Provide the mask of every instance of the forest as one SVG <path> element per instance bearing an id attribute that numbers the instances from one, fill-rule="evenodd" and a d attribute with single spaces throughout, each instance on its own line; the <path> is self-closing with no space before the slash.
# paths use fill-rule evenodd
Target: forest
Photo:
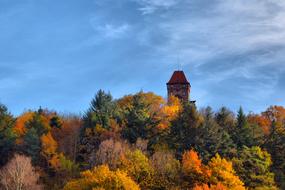
<path id="1" fill-rule="evenodd" d="M 242 108 L 233 111 L 225 107 L 215 111 L 210 107 L 197 108 L 195 104 L 188 102 L 182 102 L 173 96 L 166 100 L 162 97 L 150 92 L 140 92 L 117 99 L 113 99 L 112 95 L 100 89 L 91 101 L 89 108 L 81 115 L 65 113 L 61 113 L 41 107 L 37 110 L 27 110 L 17 117 L 12 115 L 8 108 L 0 103 L 0 189 L 7 190 L 138 190 L 267 190 L 285 189 L 285 108 L 281 106 L 271 106 L 260 113 L 245 113 Z"/>

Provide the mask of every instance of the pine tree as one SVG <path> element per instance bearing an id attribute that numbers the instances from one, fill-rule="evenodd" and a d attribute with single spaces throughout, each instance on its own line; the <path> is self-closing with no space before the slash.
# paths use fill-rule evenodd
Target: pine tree
<path id="1" fill-rule="evenodd" d="M 8 160 L 12 153 L 14 148 L 14 144 L 16 139 L 16 136 L 14 132 L 13 131 L 13 126 L 15 122 L 15 120 L 11 114 L 8 111 L 7 107 L 1 104 L 0 105 L 0 156 L 0 166 L 3 166 Z"/>

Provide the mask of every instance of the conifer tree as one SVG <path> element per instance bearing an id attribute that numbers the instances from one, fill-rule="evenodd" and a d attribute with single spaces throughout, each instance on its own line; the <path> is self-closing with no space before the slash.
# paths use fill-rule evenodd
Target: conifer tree
<path id="1" fill-rule="evenodd" d="M 13 131 L 13 126 L 15 122 L 15 120 L 11 114 L 8 111 L 7 107 L 1 104 L 0 105 L 0 156 L 0 167 L 7 162 L 9 157 L 11 157 L 12 152 L 13 152 L 15 140 L 16 140 L 16 136 L 14 132 Z"/>

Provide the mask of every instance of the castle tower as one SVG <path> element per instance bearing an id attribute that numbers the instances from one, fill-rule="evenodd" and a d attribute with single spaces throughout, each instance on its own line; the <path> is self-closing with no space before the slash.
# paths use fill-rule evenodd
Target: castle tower
<path id="1" fill-rule="evenodd" d="M 190 90 L 191 86 L 186 77 L 183 71 L 174 71 L 174 72 L 171 78 L 167 84 L 168 97 L 172 96 L 176 96 L 177 97 L 181 100 L 185 101 L 189 101 L 190 95 Z"/>

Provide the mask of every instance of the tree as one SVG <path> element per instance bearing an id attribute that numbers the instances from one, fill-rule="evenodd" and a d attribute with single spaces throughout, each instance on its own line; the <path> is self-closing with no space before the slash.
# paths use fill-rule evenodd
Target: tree
<path id="1" fill-rule="evenodd" d="M 41 138 L 42 136 L 47 134 L 50 130 L 49 122 L 48 118 L 44 116 L 44 112 L 42 110 L 38 110 L 40 111 L 34 113 L 32 119 L 25 123 L 25 128 L 26 126 L 27 130 L 23 138 L 23 145 L 19 147 L 21 147 L 20 152 L 22 152 L 27 155 L 31 157 L 34 165 L 41 166 L 45 165 L 45 163 L 42 155 L 40 154 L 42 149 L 42 145 Z"/>
<path id="2" fill-rule="evenodd" d="M 69 182 L 65 185 L 64 190 L 111 190 L 115 189 L 128 190 L 138 190 L 140 189 L 138 185 L 129 177 L 128 177 L 126 173 L 120 170 L 115 171 L 110 171 L 108 167 L 109 166 L 103 165 L 102 166 L 96 167 L 91 170 L 88 170 L 81 173 L 81 178 L 73 180 Z"/>
<path id="3" fill-rule="evenodd" d="M 262 151 L 260 147 L 255 147 L 247 148 L 249 147 L 245 147 L 240 151 L 239 152 L 238 157 L 233 159 L 233 163 L 235 170 L 237 173 L 241 178 L 245 184 L 249 189 L 262 189 L 267 190 L 265 189 L 272 190 L 277 189 L 277 188 L 274 181 L 274 174 L 270 172 L 270 168 L 272 164 L 270 155 L 266 151 Z"/>
<path id="4" fill-rule="evenodd" d="M 18 117 L 17 118 L 13 129 L 15 133 L 16 134 L 19 141 L 19 145 L 21 142 L 20 138 L 24 136 L 27 131 L 26 124 L 28 121 L 32 119 L 35 113 L 31 111 L 28 111 L 22 114 Z"/>
<path id="5" fill-rule="evenodd" d="M 220 183 L 216 184 L 218 185 L 210 185 L 210 186 L 207 184 L 197 185 L 191 190 L 228 190 L 228 188 L 227 188 L 223 185 Z"/>
<path id="6" fill-rule="evenodd" d="M 197 135 L 197 131 L 198 129 L 201 125 L 203 121 L 203 117 L 197 112 L 195 105 L 194 105 L 190 103 L 185 103 L 183 106 L 183 110 L 179 115 L 171 124 L 170 130 L 167 136 L 167 141 L 170 148 L 176 150 L 176 152 L 179 158 L 181 158 L 184 151 L 191 149 L 191 147 L 193 147 L 195 143 L 195 136 Z"/>
<path id="7" fill-rule="evenodd" d="M 181 167 L 180 163 L 174 156 L 171 152 L 163 151 L 156 151 L 152 156 L 150 160 L 151 160 L 151 164 L 154 169 L 154 188 L 152 189 L 171 189 L 180 186 L 181 182 Z"/>
<path id="8" fill-rule="evenodd" d="M 65 156 L 69 159 L 73 161 L 75 161 L 77 156 L 79 139 L 80 130 L 82 126 L 82 121 L 78 116 L 74 115 L 65 115 L 61 117 L 62 124 L 60 128 L 54 126 L 51 130 L 52 135 L 54 139 L 58 144 L 58 151 L 64 153 Z"/>
<path id="9" fill-rule="evenodd" d="M 114 169 L 118 168 L 121 162 L 120 161 L 121 157 L 123 157 L 128 150 L 129 152 L 129 149 L 128 144 L 125 143 L 120 141 L 116 141 L 113 139 L 108 139 L 110 140 L 106 140 L 101 143 L 98 150 L 95 154 L 91 156 L 91 165 L 95 166 L 98 165 L 108 165 L 109 167 L 110 168 L 114 170 Z"/>
<path id="10" fill-rule="evenodd" d="M 148 159 L 141 151 L 137 150 L 133 151 L 130 151 L 126 153 L 125 157 L 121 157 L 121 164 L 120 168 L 121 170 L 126 172 L 135 182 L 137 182 L 142 189 L 150 189 L 153 185 L 153 181 L 154 171 Z"/>
<path id="11" fill-rule="evenodd" d="M 6 190 L 38 190 L 43 189 L 41 185 L 38 184 L 39 180 L 39 174 L 36 172 L 31 163 L 31 158 L 25 156 L 19 155 L 16 154 L 12 160 L 0 171 L 0 181 L 3 186 Z"/>
<path id="12" fill-rule="evenodd" d="M 119 108 L 121 117 L 119 118 L 120 122 L 123 126 L 122 134 L 123 138 L 127 139 L 131 143 L 135 143 L 138 138 L 144 139 L 148 139 L 151 141 L 156 137 L 157 131 L 157 127 L 160 122 L 159 112 L 161 111 L 161 106 L 164 102 L 163 98 L 152 93 L 145 93 L 141 92 L 132 96 L 128 96 L 118 101 Z"/>
<path id="13" fill-rule="evenodd" d="M 77 159 L 78 161 L 87 163 L 91 154 L 95 150 L 97 150 L 102 140 L 102 137 L 107 133 L 113 130 L 112 124 L 117 123 L 113 119 L 114 114 L 116 109 L 116 106 L 114 102 L 110 93 L 106 93 L 102 90 L 99 90 L 96 95 L 91 101 L 90 107 L 85 114 L 83 118 L 83 127 L 81 128 L 79 141 L 78 154 L 79 152 Z"/>
<path id="14" fill-rule="evenodd" d="M 233 168 L 232 163 L 223 158 L 222 158 L 217 154 L 216 156 L 212 158 L 210 162 L 209 161 L 208 166 L 211 170 L 211 178 L 210 183 L 212 184 L 216 184 L 220 183 L 227 188 L 233 190 L 245 190 L 244 184 L 243 183 L 236 174 Z"/>
<path id="15" fill-rule="evenodd" d="M 262 129 L 255 125 L 249 125 L 247 118 L 247 117 L 244 113 L 242 108 L 240 107 L 239 111 L 238 112 L 236 126 L 233 135 L 233 139 L 238 148 L 240 149 L 244 146 L 246 146 L 250 147 L 258 144 L 260 137 L 262 134 Z"/>
<path id="16" fill-rule="evenodd" d="M 204 162 L 208 161 L 217 153 L 221 155 L 223 157 L 227 157 L 231 156 L 236 153 L 236 148 L 230 136 L 226 130 L 217 124 L 217 123 L 214 118 L 214 115 L 211 108 L 207 107 L 206 109 L 202 110 L 202 113 L 204 120 L 202 124 L 198 129 L 197 127 L 197 133 L 194 138 L 195 139 L 194 146 L 197 151 L 198 151 Z"/>
<path id="17" fill-rule="evenodd" d="M 204 183 L 208 183 L 211 175 L 211 171 L 205 166 L 202 163 L 198 155 L 194 150 L 184 152 L 182 158 L 182 168 L 184 179 L 186 182 L 186 186 L 189 187 L 189 186 L 192 187 L 195 185 L 200 185 Z"/>
<path id="18" fill-rule="evenodd" d="M 0 167 L 6 163 L 13 152 L 15 140 L 16 140 L 16 136 L 14 132 L 13 131 L 13 126 L 15 121 L 13 117 L 8 111 L 7 107 L 1 104 L 0 105 L 0 156 L 1 154 L 0 161 Z"/>
<path id="19" fill-rule="evenodd" d="M 41 141 L 41 154 L 46 160 L 48 164 L 48 166 L 54 169 L 58 169 L 60 167 L 59 156 L 57 152 L 57 150 L 58 146 L 56 141 L 53 138 L 50 132 L 49 132 L 46 134 L 42 135 L 40 139 Z"/>
<path id="20" fill-rule="evenodd" d="M 115 106 L 110 93 L 106 93 L 102 90 L 99 90 L 94 98 L 91 100 L 90 107 L 85 115 L 83 119 L 84 121 L 84 127 L 86 128 L 90 128 L 94 127 L 98 124 L 107 129 L 109 126 L 109 121 L 113 114 Z"/>
<path id="21" fill-rule="evenodd" d="M 30 156 L 34 164 L 38 165 L 39 164 L 41 159 L 39 157 L 41 149 L 41 143 L 40 138 L 35 128 L 32 128 L 28 130 L 24 137 L 24 144 L 22 150 L 26 155 Z"/>

